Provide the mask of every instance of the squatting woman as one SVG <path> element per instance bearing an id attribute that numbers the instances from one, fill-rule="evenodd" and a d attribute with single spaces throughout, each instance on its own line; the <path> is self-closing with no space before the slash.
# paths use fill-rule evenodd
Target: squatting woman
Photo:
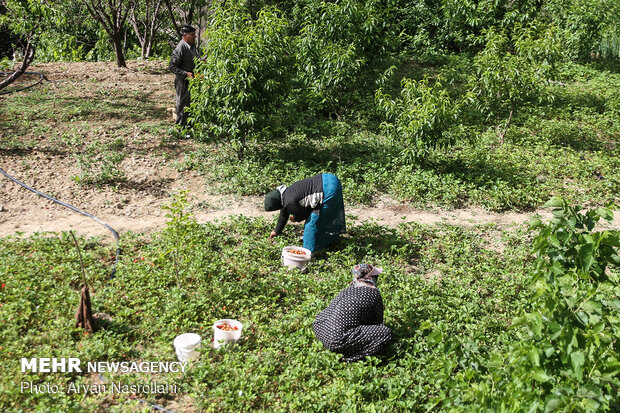
<path id="1" fill-rule="evenodd" d="M 313 329 L 318 340 L 329 350 L 342 354 L 341 361 L 351 362 L 363 359 L 367 356 L 379 354 L 384 351 L 392 339 L 392 331 L 383 324 L 384 307 L 381 294 L 377 287 L 378 274 L 383 270 L 368 264 L 358 264 L 353 269 L 354 278 L 350 285 L 339 293 L 331 302 L 328 307 L 318 314 L 314 323 Z"/>

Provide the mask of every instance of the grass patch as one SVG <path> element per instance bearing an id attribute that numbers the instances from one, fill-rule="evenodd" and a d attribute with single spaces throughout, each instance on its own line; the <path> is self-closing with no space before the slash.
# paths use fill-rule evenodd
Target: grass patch
<path id="1" fill-rule="evenodd" d="M 326 411 L 342 408 L 342 393 L 351 407 L 363 403 L 382 411 L 429 407 L 466 352 L 481 353 L 502 348 L 512 335 L 508 330 L 509 320 L 528 306 L 522 286 L 531 264 L 522 230 L 500 231 L 492 225 L 464 229 L 448 225 L 430 226 L 407 224 L 392 230 L 367 221 L 351 225 L 349 235 L 332 248 L 318 255 L 306 273 L 292 273 L 279 266 L 280 249 L 300 236 L 301 227 L 292 227 L 273 245 L 266 238 L 272 223 L 262 219 L 233 218 L 226 222 L 200 225 L 187 221 L 183 227 L 186 248 L 179 247 L 179 289 L 169 250 L 174 237 L 166 230 L 149 241 L 129 234 L 123 238 L 123 253 L 116 278 L 107 281 L 114 249 L 95 239 L 81 239 L 87 275 L 93 287 L 93 311 L 109 314 L 113 319 L 91 337 L 74 328 L 73 314 L 79 301 L 80 272 L 77 255 L 66 232 L 57 236 L 12 237 L 0 240 L 0 272 L 3 286 L 0 313 L 4 345 L 0 352 L 4 368 L 0 406 L 5 409 L 28 405 L 35 409 L 129 408 L 137 403 L 125 394 L 112 399 L 101 394 L 74 398 L 65 394 L 40 396 L 18 392 L 21 381 L 62 384 L 99 382 L 100 378 L 83 375 L 19 373 L 20 357 L 78 357 L 84 360 L 174 360 L 172 341 L 179 332 L 196 331 L 209 343 L 211 323 L 220 318 L 232 317 L 244 322 L 244 340 L 237 346 L 220 352 L 204 346 L 200 361 L 185 374 L 155 376 L 102 374 L 105 381 L 142 382 L 154 379 L 179 385 L 181 395 L 190 395 L 191 405 L 200 409 L 248 411 L 259 409 Z M 373 262 L 386 269 L 379 282 L 386 308 L 385 323 L 394 330 L 396 340 L 385 356 L 350 365 L 339 364 L 338 355 L 325 350 L 312 334 L 313 319 L 351 279 L 350 267 L 361 261 Z M 436 337 L 457 337 L 464 347 L 443 346 Z M 143 395 L 150 403 L 168 404 L 171 400 Z M 488 248 L 499 238 L 503 240 L 503 253 Z"/>
<path id="2" fill-rule="evenodd" d="M 571 64 L 562 69 L 559 81 L 549 84 L 554 100 L 546 105 L 527 104 L 517 112 L 503 146 L 499 146 L 495 131 L 478 115 L 469 112 L 449 132 L 457 138 L 454 147 L 433 153 L 423 165 L 412 165 L 403 160 L 400 149 L 378 131 L 378 119 L 369 108 L 366 118 L 353 114 L 338 121 L 317 119 L 314 125 L 295 131 L 279 131 L 277 139 L 252 143 L 244 161 L 239 161 L 226 145 L 195 143 L 181 160 L 174 141 L 167 133 L 170 123 L 157 93 L 141 84 L 131 85 L 116 82 L 48 83 L 4 98 L 6 110 L 0 115 L 1 147 L 9 154 L 21 157 L 43 150 L 53 156 L 72 156 L 84 166 L 76 176 L 81 182 L 116 187 L 124 181 L 125 171 L 113 168 L 128 154 L 164 156 L 179 171 L 200 170 L 212 192 L 260 196 L 281 183 L 289 183 L 322 172 L 334 173 L 342 180 L 346 203 L 371 205 L 384 195 L 418 207 L 455 208 L 474 205 L 497 211 L 511 210 L 526 211 L 539 207 L 553 195 L 560 195 L 572 202 L 600 205 L 618 201 L 620 190 L 620 121 L 620 100 L 615 92 L 620 84 L 620 74 L 602 68 Z M 400 71 L 416 78 L 441 73 L 448 81 L 450 93 L 456 99 L 462 91 L 466 62 L 463 58 L 447 58 L 432 64 L 403 66 Z M 123 149 L 108 148 L 118 138 L 127 143 Z"/>

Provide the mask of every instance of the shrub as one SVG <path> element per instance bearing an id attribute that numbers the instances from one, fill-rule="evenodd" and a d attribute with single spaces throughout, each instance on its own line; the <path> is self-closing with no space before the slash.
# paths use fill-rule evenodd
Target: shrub
<path id="1" fill-rule="evenodd" d="M 280 16 L 276 9 L 266 8 L 259 12 L 256 20 L 252 20 L 242 3 L 233 2 L 217 6 L 210 25 L 205 34 L 206 42 L 205 49 L 206 59 L 202 62 L 198 61 L 195 70 L 197 77 L 189 80 L 192 97 L 189 121 L 205 139 L 224 140 L 230 144 L 239 158 L 243 157 L 249 139 L 257 138 L 261 132 L 269 128 L 286 94 L 290 67 L 288 40 L 287 36 L 288 22 Z"/>
<path id="2" fill-rule="evenodd" d="M 490 117 L 495 116 L 500 142 L 503 143 L 504 137 L 516 109 L 528 100 L 537 99 L 541 101 L 551 98 L 544 87 L 547 80 L 554 75 L 556 63 L 561 56 L 560 46 L 554 27 L 538 27 L 532 26 L 525 28 L 518 28 L 511 37 L 506 31 L 489 30 L 486 35 L 486 46 L 474 59 L 476 74 L 470 78 L 470 93 L 475 103 L 475 107 Z"/>
<path id="3" fill-rule="evenodd" d="M 549 17 L 561 30 L 563 41 L 563 46 L 568 56 L 572 59 L 579 59 L 583 60 L 600 57 L 617 60 L 620 56 L 620 50 L 617 40 L 620 34 L 617 17 L 620 13 L 620 3 L 612 0 L 555 0 L 549 2 L 545 5 L 546 13 Z"/>
<path id="4" fill-rule="evenodd" d="M 460 0 L 442 0 L 437 7 L 437 11 L 442 17 L 441 22 L 436 32 L 436 41 L 444 45 L 450 50 L 459 52 L 468 51 L 476 51 L 485 44 L 485 32 L 489 30 L 505 30 L 510 32 L 515 25 L 523 24 L 533 21 L 539 13 L 542 5 L 542 1 L 532 0 L 521 0 L 517 1 L 503 0 L 484 0 L 480 1 Z"/>
<path id="5" fill-rule="evenodd" d="M 618 231 L 592 231 L 601 217 L 612 222 L 613 216 L 609 209 L 603 208 L 581 213 L 579 207 L 572 207 L 564 200 L 556 198 L 545 205 L 553 208 L 554 218 L 546 225 L 537 217 L 530 221 L 531 227 L 540 231 L 533 243 L 533 250 L 536 255 L 536 268 L 529 281 L 533 291 L 531 310 L 524 315 L 513 319 L 512 327 L 518 331 L 518 338 L 506 353 L 496 352 L 477 362 L 486 367 L 486 372 L 478 376 L 459 374 L 451 386 L 451 395 L 460 395 L 447 403 L 466 405 L 477 411 L 501 407 L 503 411 L 618 411 L 618 389 L 620 385 L 620 353 L 617 345 L 620 334 L 620 320 L 617 315 L 620 308 L 620 286 L 618 274 L 620 238 Z"/>
<path id="6" fill-rule="evenodd" d="M 386 24 L 386 10 L 382 9 L 382 4 L 378 1 L 361 2 L 357 0 L 347 0 L 339 2 L 310 1 L 301 13 L 302 28 L 295 38 L 295 53 L 298 79 L 303 86 L 304 99 L 311 109 L 327 112 L 339 117 L 356 103 L 360 101 L 360 96 L 366 93 L 371 96 L 375 81 L 385 68 L 385 58 L 399 41 L 395 33 L 391 33 L 390 25 Z"/>
<path id="7" fill-rule="evenodd" d="M 429 84 L 428 78 L 418 81 L 405 78 L 402 82 L 402 89 L 400 97 L 395 99 L 379 90 L 375 93 L 378 105 L 383 109 L 387 120 L 382 125 L 387 134 L 396 142 L 403 146 L 403 153 L 408 157 L 416 161 L 423 161 L 433 149 L 447 146 L 452 141 L 444 135 L 444 131 L 448 128 L 450 120 L 456 118 L 457 107 L 441 84 L 441 78 L 438 78 L 434 84 Z"/>

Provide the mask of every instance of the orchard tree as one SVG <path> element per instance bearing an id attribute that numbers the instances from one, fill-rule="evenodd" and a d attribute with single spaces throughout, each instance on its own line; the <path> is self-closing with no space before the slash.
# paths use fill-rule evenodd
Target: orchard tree
<path id="1" fill-rule="evenodd" d="M 562 30 L 563 40 L 563 46 L 569 56 L 574 59 L 586 60 L 594 58 L 606 57 L 611 59 L 620 60 L 620 3 L 616 0 L 554 0 L 546 2 L 545 7 L 550 19 Z"/>
<path id="2" fill-rule="evenodd" d="M 125 24 L 129 13 L 133 5 L 133 0 L 82 0 L 89 13 L 105 30 L 112 42 L 118 67 L 127 67 L 125 60 L 122 42 L 122 35 L 125 28 Z"/>
<path id="3" fill-rule="evenodd" d="M 129 20 L 140 43 L 141 47 L 141 58 L 146 58 L 151 57 L 153 50 L 153 45 L 155 40 L 160 32 L 161 27 L 166 23 L 165 18 L 164 0 L 132 0 L 132 4 L 129 16 Z"/>
<path id="4" fill-rule="evenodd" d="M 249 142 L 259 137 L 274 124 L 279 109 L 287 97 L 288 85 L 292 70 L 290 46 L 286 35 L 289 29 L 289 23 L 275 8 L 265 8 L 259 12 L 255 21 L 242 3 L 233 2 L 217 6 L 207 30 L 208 39 L 205 45 L 206 58 L 196 63 L 195 77 L 189 81 L 192 96 L 190 122 L 203 139 L 227 142 L 236 153 L 239 159 L 243 158 Z"/>
<path id="5" fill-rule="evenodd" d="M 427 78 L 417 81 L 405 77 L 402 81 L 402 89 L 399 97 L 393 98 L 380 89 L 376 91 L 375 99 L 379 107 L 383 110 L 386 120 L 382 123 L 382 127 L 388 136 L 398 145 L 402 147 L 402 153 L 406 160 L 422 164 L 433 149 L 446 147 L 452 143 L 452 139 L 445 133 L 457 116 L 460 104 L 450 98 L 447 91 L 442 85 L 443 80 L 439 77 L 432 82 Z"/>
<path id="6" fill-rule="evenodd" d="M 504 31 L 490 29 L 486 34 L 486 46 L 474 59 L 476 74 L 471 77 L 469 95 L 477 109 L 489 117 L 495 117 L 500 144 L 504 143 L 504 138 L 516 110 L 527 101 L 532 100 L 544 101 L 553 97 L 546 92 L 545 84 L 555 75 L 556 64 L 562 56 L 561 45 L 554 26 L 542 27 L 531 26 L 526 28 L 520 28 L 517 24 L 511 37 Z"/>
<path id="7" fill-rule="evenodd" d="M 443 43 L 450 49 L 461 52 L 466 50 L 479 49 L 485 42 L 485 31 L 492 29 L 505 30 L 509 35 L 514 27 L 526 24 L 537 18 L 545 1 L 541 0 L 443 0 L 438 3 L 438 13 L 442 16 L 440 26 L 437 33 L 438 40 Z"/>
<path id="8" fill-rule="evenodd" d="M 49 19 L 53 11 L 50 6 L 54 3 L 41 1 L 23 0 L 0 0 L 0 5 L 4 9 L 5 13 L 0 16 L 0 26 L 3 30 L 7 30 L 17 36 L 19 40 L 15 46 L 22 55 L 22 60 L 16 70 L 9 76 L 0 82 L 0 89 L 9 85 L 25 72 L 34 59 L 36 42 L 44 30 L 46 23 Z"/>
<path id="9" fill-rule="evenodd" d="M 311 2 L 300 12 L 301 28 L 298 35 L 294 39 L 294 48 L 298 71 L 298 78 L 305 88 L 306 100 L 311 108 L 328 113 L 339 118 L 359 100 L 359 94 L 364 93 L 377 78 L 377 74 L 383 72 L 387 54 L 396 47 L 397 37 L 384 23 L 389 17 L 377 1 L 362 2 L 355 0 L 345 0 L 338 2 Z"/>

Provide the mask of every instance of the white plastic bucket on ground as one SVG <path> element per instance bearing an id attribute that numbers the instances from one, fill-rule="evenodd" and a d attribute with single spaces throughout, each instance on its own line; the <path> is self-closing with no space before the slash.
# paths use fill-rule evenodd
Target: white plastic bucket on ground
<path id="1" fill-rule="evenodd" d="M 214 332 L 214 336 L 213 347 L 217 349 L 218 348 L 229 343 L 233 343 L 239 340 L 241 336 L 243 324 L 236 320 L 232 319 L 220 319 L 214 323 L 213 328 Z M 232 327 L 237 327 L 237 330 L 229 331 L 223 330 L 217 327 L 223 324 L 225 323 Z"/>
<path id="2" fill-rule="evenodd" d="M 287 246 L 282 249 L 281 261 L 283 265 L 287 266 L 291 268 L 296 268 L 302 271 L 306 268 L 311 258 L 311 250 L 301 247 L 291 246 Z M 300 255 L 289 252 L 292 250 L 297 250 L 302 251 L 306 254 Z"/>
<path id="3" fill-rule="evenodd" d="M 178 359 L 182 362 L 186 362 L 191 361 L 198 358 L 200 353 L 194 350 L 199 347 L 201 342 L 201 338 L 198 334 L 192 333 L 185 333 L 178 336 L 174 339 L 174 345 L 176 354 Z"/>

